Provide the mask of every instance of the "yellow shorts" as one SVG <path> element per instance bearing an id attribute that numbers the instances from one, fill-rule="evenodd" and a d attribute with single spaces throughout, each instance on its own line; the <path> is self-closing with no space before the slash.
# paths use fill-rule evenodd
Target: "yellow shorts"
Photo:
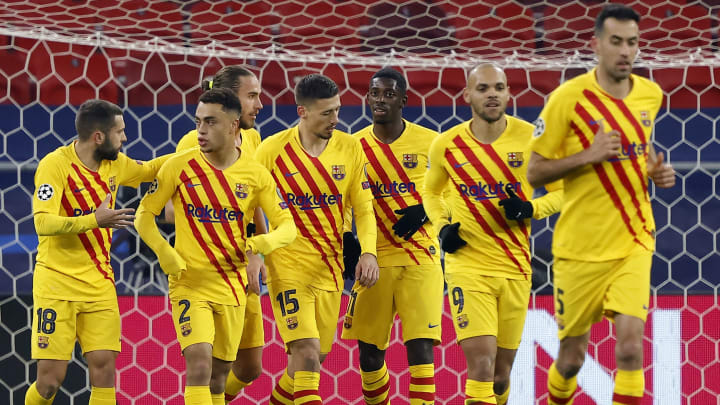
<path id="1" fill-rule="evenodd" d="M 420 338 L 433 339 L 437 345 L 441 340 L 441 329 L 443 290 L 443 278 L 442 269 L 439 264 L 424 265 L 380 267 L 380 276 L 376 284 L 370 288 L 366 288 L 355 282 L 348 302 L 342 334 L 342 339 L 356 339 L 376 346 L 381 350 L 385 350 L 389 345 L 391 331 L 396 313 L 400 317 L 402 324 L 402 334 L 404 342 Z"/>
<path id="2" fill-rule="evenodd" d="M 342 292 L 321 290 L 292 280 L 273 280 L 268 285 L 274 317 L 281 336 L 286 345 L 291 342 L 301 339 L 312 338 L 320 339 L 321 353 L 329 353 L 334 342 L 339 316 L 339 309 Z"/>
<path id="3" fill-rule="evenodd" d="M 107 350 L 119 352 L 121 348 L 121 323 L 117 299 L 92 302 L 83 302 L 59 300 L 34 296 L 34 308 L 32 320 L 31 347 L 31 355 L 33 359 L 70 360 L 77 338 L 84 353 L 99 350 Z"/>
<path id="4" fill-rule="evenodd" d="M 239 349 L 246 349 L 258 347 L 263 347 L 265 343 L 264 337 L 263 320 L 263 316 L 261 304 L 259 296 L 253 292 L 248 292 L 246 302 L 244 321 L 244 325 L 242 331 L 242 335 L 239 346 Z"/>
<path id="5" fill-rule="evenodd" d="M 480 336 L 497 336 L 497 346 L 506 349 L 517 349 L 520 343 L 527 311 L 531 287 L 531 280 L 526 280 L 463 274 L 445 274 L 448 286 L 448 299 L 450 304 L 458 342 L 468 338 Z"/>
<path id="6" fill-rule="evenodd" d="M 210 343 L 213 348 L 212 354 L 214 358 L 227 361 L 235 361 L 242 333 L 245 311 L 245 305 L 224 305 L 196 299 L 171 299 L 172 314 L 177 336 L 182 350 L 193 344 L 202 343 Z"/>
<path id="7" fill-rule="evenodd" d="M 555 316 L 558 326 L 558 335 L 561 340 L 568 336 L 581 336 L 588 332 L 593 324 L 599 322 L 604 314 L 612 321 L 615 313 L 633 316 L 646 321 L 649 302 L 650 282 L 650 274 L 653 252 L 640 252 L 622 259 L 600 262 L 588 262 L 556 258 L 554 265 L 554 282 Z"/>

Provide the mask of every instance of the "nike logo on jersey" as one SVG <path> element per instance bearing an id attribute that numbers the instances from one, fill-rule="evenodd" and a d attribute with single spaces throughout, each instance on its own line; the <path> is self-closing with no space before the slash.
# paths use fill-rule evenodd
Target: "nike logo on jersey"
<path id="1" fill-rule="evenodd" d="M 74 193 L 78 193 L 82 192 L 85 188 L 84 187 L 82 188 L 74 189 L 73 191 Z"/>
<path id="2" fill-rule="evenodd" d="M 295 175 L 299 173 L 299 171 L 295 171 L 297 172 L 287 173 L 285 173 L 284 176 L 286 177 L 290 177 Z"/>
<path id="3" fill-rule="evenodd" d="M 470 163 L 471 162 L 467 161 L 466 162 L 454 164 L 454 168 L 459 168 Z"/>
<path id="4" fill-rule="evenodd" d="M 434 328 L 439 326 L 439 324 L 435 324 L 429 323 L 428 326 L 428 328 Z"/>
<path id="5" fill-rule="evenodd" d="M 189 188 L 193 188 L 199 186 L 201 186 L 201 183 L 190 183 L 192 184 L 187 184 L 188 189 Z"/>

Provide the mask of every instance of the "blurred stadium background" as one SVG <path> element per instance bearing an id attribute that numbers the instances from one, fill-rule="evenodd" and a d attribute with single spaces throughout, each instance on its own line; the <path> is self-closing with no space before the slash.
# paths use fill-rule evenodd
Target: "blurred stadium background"
<path id="1" fill-rule="evenodd" d="M 466 69 L 481 61 L 494 61 L 506 69 L 513 99 L 507 112 L 533 122 L 548 95 L 559 83 L 591 68 L 594 60 L 589 45 L 594 17 L 605 0 L 277 0 L 273 1 L 3 0 L 0 9 L 0 247 L 0 403 L 22 404 L 26 387 L 35 379 L 36 367 L 30 359 L 30 324 L 32 313 L 32 272 L 37 243 L 31 212 L 34 170 L 40 158 L 74 138 L 74 112 L 86 98 L 104 98 L 124 108 L 128 139 L 124 152 L 136 159 L 147 159 L 173 151 L 177 140 L 194 126 L 193 115 L 202 80 L 227 64 L 247 64 L 262 81 L 264 106 L 256 125 L 264 138 L 297 122 L 292 91 L 297 78 L 317 71 L 332 77 L 342 90 L 341 129 L 355 132 L 371 122 L 363 100 L 371 74 L 382 66 L 393 66 L 407 74 L 410 90 L 406 118 L 441 131 L 471 117 L 461 97 Z M 720 404 L 720 308 L 717 301 L 720 272 L 720 10 L 719 0 L 619 0 L 641 13 L 641 51 L 635 72 L 659 82 L 666 96 L 655 126 L 655 147 L 665 152 L 678 171 L 678 184 L 670 190 L 652 190 L 658 240 L 652 275 L 653 304 L 645 344 L 646 394 L 643 404 L 681 405 Z M 112 254 L 123 320 L 123 350 L 118 360 L 117 389 L 119 404 L 182 404 L 184 363 L 175 339 L 166 296 L 167 283 L 153 255 L 132 229 L 114 233 Z M 558 348 L 552 316 L 551 219 L 533 223 L 534 260 L 533 295 L 524 338 L 514 370 L 511 404 L 546 403 L 546 370 Z M 610 404 L 614 364 L 612 327 L 606 321 L 594 327 L 587 365 L 579 378 L 582 391 L 575 404 Z M 327 404 L 361 403 L 355 343 L 338 340 L 322 371 L 321 394 Z M 436 348 L 438 404 L 462 404 L 465 364 L 446 310 L 442 345 Z M 266 345 L 264 374 L 235 403 L 266 402 L 272 385 L 285 366 L 282 344 L 273 324 L 268 297 L 264 296 Z M 85 363 L 77 349 L 56 404 L 87 404 L 89 393 Z M 408 375 L 398 327 L 387 359 L 392 372 L 392 403 L 406 403 Z M 122 188 L 117 199 L 123 206 L 136 207 L 143 189 Z"/>

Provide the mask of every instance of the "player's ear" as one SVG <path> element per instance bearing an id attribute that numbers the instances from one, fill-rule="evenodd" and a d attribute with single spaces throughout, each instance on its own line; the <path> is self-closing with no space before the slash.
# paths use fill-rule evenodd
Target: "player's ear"
<path id="1" fill-rule="evenodd" d="M 306 106 L 298 105 L 297 108 L 297 112 L 299 117 L 301 118 L 305 118 L 307 115 L 307 109 L 304 107 Z"/>
<path id="2" fill-rule="evenodd" d="M 599 40 L 597 36 L 593 35 L 591 39 L 590 44 L 592 50 L 597 53 L 598 49 L 598 44 Z"/>
<path id="3" fill-rule="evenodd" d="M 93 132 L 90 138 L 92 139 L 95 144 L 100 145 L 104 142 L 106 134 L 105 134 L 101 131 L 98 130 Z"/>
<path id="4" fill-rule="evenodd" d="M 470 104 L 470 96 L 468 87 L 466 86 L 463 90 L 463 98 L 466 103 Z"/>

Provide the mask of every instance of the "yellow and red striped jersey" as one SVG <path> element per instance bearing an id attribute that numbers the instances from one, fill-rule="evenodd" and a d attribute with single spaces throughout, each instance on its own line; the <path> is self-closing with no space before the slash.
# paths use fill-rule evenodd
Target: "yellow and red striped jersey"
<path id="1" fill-rule="evenodd" d="M 261 138 L 259 133 L 256 129 L 252 128 L 246 130 L 242 129 L 240 130 L 241 144 L 241 152 L 250 157 L 254 156 L 258 146 L 261 142 Z M 193 129 L 187 133 L 181 138 L 176 147 L 176 152 L 180 152 L 198 146 L 198 138 L 197 130 Z"/>
<path id="2" fill-rule="evenodd" d="M 101 205 L 107 194 L 112 194 L 108 208 L 114 208 L 116 194 L 120 185 L 136 187 L 142 182 L 153 180 L 158 169 L 169 156 L 165 156 L 146 163 L 138 162 L 119 152 L 117 160 L 102 160 L 98 171 L 92 171 L 82 163 L 75 150 L 75 141 L 50 153 L 40 161 L 35 176 L 36 191 L 33 200 L 33 214 L 45 213 L 65 217 L 77 217 L 94 214 L 96 208 Z M 112 236 L 112 228 L 96 228 L 83 233 L 39 236 L 38 254 L 33 281 L 33 293 L 38 296 L 72 301 L 95 301 L 111 299 L 116 296 L 113 270 L 110 261 L 110 251 Z"/>
<path id="3" fill-rule="evenodd" d="M 378 254 L 378 263 L 380 267 L 431 264 L 439 263 L 439 252 L 431 225 L 429 222 L 407 241 L 395 235 L 392 228 L 400 216 L 393 211 L 403 208 L 422 203 L 421 193 L 427 168 L 429 146 L 439 133 L 404 120 L 405 128 L 400 137 L 390 144 L 386 144 L 376 138 L 373 132 L 373 124 L 353 134 L 360 141 L 369 164 L 366 169 L 373 197 L 373 204 L 378 230 L 377 250 Z"/>
<path id="4" fill-rule="evenodd" d="M 535 218 L 541 218 L 559 211 L 563 194 L 556 184 L 549 185 L 550 192 L 542 197 L 532 200 L 533 192 L 526 178 L 526 158 L 529 154 L 529 144 L 533 131 L 532 124 L 507 115 L 507 127 L 500 137 L 490 144 L 482 143 L 474 137 L 470 129 L 471 121 L 464 122 L 445 132 L 434 141 L 430 149 L 430 168 L 426 176 L 423 200 L 427 214 L 438 232 L 448 223 L 460 222 L 459 236 L 468 243 L 454 253 L 445 255 L 445 273 L 457 273 L 477 274 L 514 279 L 527 279 L 531 277 L 529 237 L 531 219 L 521 221 L 507 220 L 502 209 L 498 204 L 501 199 L 508 198 L 504 188 L 509 184 L 520 198 L 532 201 Z M 449 181 L 451 185 L 446 198 L 441 197 Z"/>
<path id="5" fill-rule="evenodd" d="M 594 70 L 564 83 L 552 93 L 537 122 L 531 150 L 548 159 L 559 159 L 578 153 L 592 144 L 601 120 L 606 131 L 617 130 L 621 133 L 621 155 L 599 164 L 583 166 L 564 177 L 564 205 L 553 236 L 553 254 L 559 257 L 587 261 L 604 261 L 626 257 L 635 251 L 653 251 L 655 247 L 655 225 L 648 192 L 647 162 L 653 123 L 662 102 L 662 92 L 659 86 L 651 81 L 636 75 L 631 75 L 632 89 L 625 99 L 617 99 L 605 93 L 597 82 Z"/>
<path id="6" fill-rule="evenodd" d="M 252 158 L 241 153 L 240 158 L 228 168 L 221 171 L 208 162 L 199 148 L 192 148 L 176 154 L 167 161 L 158 173 L 157 181 L 142 200 L 141 207 L 156 215 L 161 212 L 166 202 L 171 199 L 174 207 L 176 231 L 175 249 L 186 263 L 188 269 L 178 275 L 169 277 L 171 299 L 191 297 L 227 305 L 239 305 L 245 302 L 247 280 L 246 267 L 247 260 L 245 252 L 254 244 L 264 254 L 290 242 L 296 233 L 279 234 L 288 227 L 280 227 L 283 223 L 292 225 L 292 219 L 285 203 L 278 195 L 275 183 L 268 171 Z M 247 238 L 245 231 L 254 211 L 259 205 L 277 231 Z"/>
<path id="7" fill-rule="evenodd" d="M 342 239 L 344 216 L 344 204 L 350 204 L 353 208 L 362 252 L 376 255 L 376 225 L 371 200 L 370 186 L 364 171 L 365 158 L 360 143 L 350 135 L 340 131 L 334 132 L 325 149 L 317 158 L 307 153 L 300 142 L 298 128 L 295 126 L 265 139 L 258 149 L 255 159 L 270 170 L 277 183 L 282 196 L 287 202 L 298 230 L 298 238 L 287 247 L 277 250 L 267 257 L 270 278 L 295 280 L 326 290 L 337 291 L 343 288 L 343 277 Z"/>

